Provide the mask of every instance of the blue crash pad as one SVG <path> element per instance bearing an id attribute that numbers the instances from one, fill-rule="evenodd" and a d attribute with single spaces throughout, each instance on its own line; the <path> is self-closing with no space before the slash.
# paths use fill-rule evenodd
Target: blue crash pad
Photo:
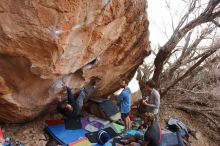
<path id="1" fill-rule="evenodd" d="M 69 143 L 73 142 L 82 137 L 85 137 L 85 135 L 87 132 L 87 131 L 83 129 L 71 130 L 65 129 L 65 125 L 63 124 L 60 124 L 56 125 L 52 125 L 47 127 L 48 132 L 50 133 L 52 137 L 56 139 L 56 140 L 60 142 L 60 144 L 64 145 L 68 145 Z"/>

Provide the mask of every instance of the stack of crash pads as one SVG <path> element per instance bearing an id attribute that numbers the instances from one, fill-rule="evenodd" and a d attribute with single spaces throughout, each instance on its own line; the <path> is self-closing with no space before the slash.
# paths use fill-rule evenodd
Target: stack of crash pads
<path id="1" fill-rule="evenodd" d="M 111 138 L 118 136 L 118 133 L 121 133 L 121 129 L 124 127 L 114 123 L 111 123 L 108 121 L 94 117 L 84 117 L 80 119 L 81 121 L 81 127 L 77 127 L 75 126 L 73 130 L 69 129 L 65 126 L 66 121 L 65 123 L 63 120 L 47 120 L 48 127 L 47 125 L 46 130 L 54 139 L 55 139 L 62 145 L 70 146 L 74 145 L 81 146 L 94 145 L 94 144 L 98 146 L 96 143 L 97 142 L 96 137 L 98 130 L 102 129 L 108 132 Z M 107 146 L 111 144 L 107 143 L 104 145 Z"/>
<path id="2" fill-rule="evenodd" d="M 119 136 L 124 129 L 124 126 L 114 123 L 109 123 L 109 121 L 107 121 L 94 117 L 85 117 L 80 119 L 81 121 L 81 126 L 74 130 L 66 129 L 64 122 L 65 121 L 54 120 L 48 122 L 49 126 L 46 128 L 49 134 L 55 139 L 62 145 L 69 146 L 91 146 L 91 145 L 95 146 L 99 146 L 97 143 L 97 139 L 96 139 L 98 131 L 101 129 L 105 130 L 110 136 L 111 139 L 115 138 L 115 137 Z M 172 145 L 175 146 L 182 146 L 182 144 L 181 137 L 179 133 L 175 133 L 168 130 L 163 130 L 162 140 L 160 146 Z M 126 134 L 127 136 L 132 135 L 144 135 L 144 131 L 136 130 L 132 129 L 134 130 L 129 130 Z M 104 145 L 105 146 L 111 146 L 111 140 L 109 142 Z"/>
<path id="3" fill-rule="evenodd" d="M 121 117 L 120 111 L 119 113 L 117 106 L 110 100 L 108 99 L 106 100 L 107 99 L 94 98 L 94 97 L 89 99 L 87 109 L 90 113 L 102 118 L 107 119 L 113 121 L 118 121 Z"/>
<path id="4" fill-rule="evenodd" d="M 59 124 L 55 125 L 52 125 L 47 127 L 46 129 L 49 134 L 61 144 L 66 146 L 68 145 L 70 146 L 72 142 L 74 142 L 80 139 L 85 138 L 85 134 L 88 133 L 86 130 L 82 129 L 70 130 L 66 129 L 64 124 Z"/>

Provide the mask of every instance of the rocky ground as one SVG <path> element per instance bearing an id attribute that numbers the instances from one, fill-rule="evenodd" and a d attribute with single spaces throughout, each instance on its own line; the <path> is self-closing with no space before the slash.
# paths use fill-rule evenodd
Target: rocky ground
<path id="1" fill-rule="evenodd" d="M 15 139 L 12 141 L 16 141 L 20 142 L 26 146 L 45 146 L 45 145 L 47 141 L 46 137 L 44 134 L 44 129 L 46 125 L 44 121 L 47 119 L 54 117 L 50 115 L 49 115 L 42 117 L 34 120 L 34 121 L 24 124 L 9 124 L 0 126 L 3 128 L 4 136 L 9 137 Z"/>
<path id="2" fill-rule="evenodd" d="M 202 122 L 201 120 L 201 123 L 198 123 L 194 122 L 192 117 L 185 113 L 184 112 L 171 109 L 167 108 L 162 108 L 161 111 L 160 118 L 160 122 L 163 127 L 165 126 L 165 119 L 171 118 L 171 117 L 179 119 L 184 123 L 191 129 L 198 132 L 197 133 L 198 140 L 195 140 L 191 135 L 190 137 L 191 145 L 194 146 L 219 146 L 219 144 L 217 144 L 208 138 L 205 131 L 202 129 L 200 129 Z"/>

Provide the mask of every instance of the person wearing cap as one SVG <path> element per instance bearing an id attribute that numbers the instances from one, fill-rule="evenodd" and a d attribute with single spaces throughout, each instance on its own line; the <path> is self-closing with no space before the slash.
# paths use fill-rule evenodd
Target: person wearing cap
<path id="1" fill-rule="evenodd" d="M 133 139 L 129 141 L 129 146 L 159 146 L 160 143 L 162 138 L 162 131 L 160 127 L 158 122 L 155 121 L 155 115 L 151 113 L 146 112 L 146 113 L 141 114 L 141 116 L 144 121 L 147 125 L 148 127 L 144 135 L 144 136 L 143 140 L 138 140 L 138 142 L 132 142 L 132 140 L 135 141 L 137 140 L 133 138 Z M 130 143 L 131 142 L 133 143 Z"/>
<path id="2" fill-rule="evenodd" d="M 120 103 L 120 107 L 121 117 L 124 123 L 125 127 L 125 131 L 129 130 L 131 125 L 131 120 L 130 122 L 129 114 L 131 107 L 131 91 L 129 87 L 128 86 L 129 81 L 125 79 L 124 79 L 120 81 L 120 85 L 123 89 L 124 88 L 120 94 L 120 95 L 116 97 L 117 99 Z"/>
<path id="3" fill-rule="evenodd" d="M 106 131 L 102 130 L 100 130 L 97 135 L 97 142 L 99 145 L 103 145 L 108 141 L 110 140 L 110 136 Z"/>
<path id="4" fill-rule="evenodd" d="M 81 89 L 78 96 L 76 97 L 74 97 L 70 88 L 71 87 L 68 87 L 67 83 L 64 83 L 63 86 L 64 90 L 65 88 L 67 92 L 67 103 L 62 101 L 62 100 L 61 96 L 57 96 L 57 100 L 58 102 L 57 107 L 57 111 L 63 115 L 68 118 L 73 118 L 79 116 L 83 106 L 83 102 L 86 96 L 87 96 L 93 92 L 95 91 L 96 87 L 95 85 L 90 85 L 85 87 Z"/>

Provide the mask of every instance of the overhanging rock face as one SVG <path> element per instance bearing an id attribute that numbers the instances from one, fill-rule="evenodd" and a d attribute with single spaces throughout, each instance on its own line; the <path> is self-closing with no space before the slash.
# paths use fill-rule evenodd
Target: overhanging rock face
<path id="1" fill-rule="evenodd" d="M 146 8 L 147 7 L 146 0 L 37 0 L 0 0 L 0 87 L 0 122 L 12 123 L 19 122 L 24 122 L 32 119 L 43 113 L 47 113 L 54 105 L 55 95 L 59 94 L 61 90 L 60 88 L 62 80 L 69 80 L 70 84 L 74 91 L 78 90 L 92 79 L 96 80 L 98 89 L 94 96 L 103 97 L 111 93 L 119 88 L 118 81 L 121 78 L 131 78 L 139 64 L 141 64 L 144 58 L 148 53 L 149 40 L 148 39 L 148 24 Z"/>

